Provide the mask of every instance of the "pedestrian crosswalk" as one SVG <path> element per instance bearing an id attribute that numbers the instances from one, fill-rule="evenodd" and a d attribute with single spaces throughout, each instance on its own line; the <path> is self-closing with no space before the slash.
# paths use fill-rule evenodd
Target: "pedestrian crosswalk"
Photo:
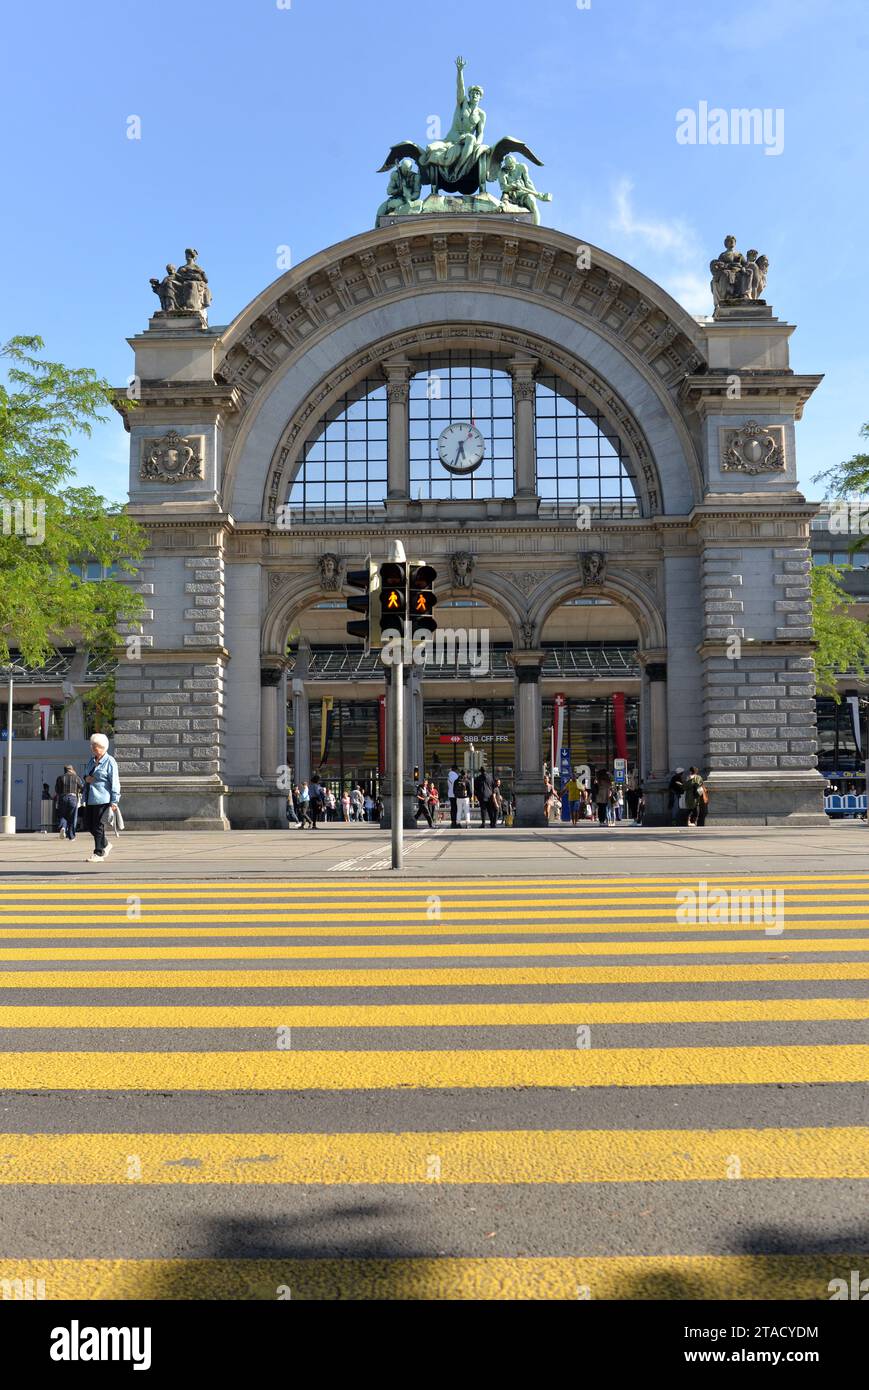
<path id="1" fill-rule="evenodd" d="M 320 880 L 89 884 L 79 897 L 63 883 L 0 884 L 0 1294 L 38 1288 L 49 1298 L 392 1299 L 829 1299 L 829 1281 L 869 1273 L 865 1202 L 869 1177 L 869 873 L 830 876 L 716 877 L 694 886 L 674 877 Z"/>

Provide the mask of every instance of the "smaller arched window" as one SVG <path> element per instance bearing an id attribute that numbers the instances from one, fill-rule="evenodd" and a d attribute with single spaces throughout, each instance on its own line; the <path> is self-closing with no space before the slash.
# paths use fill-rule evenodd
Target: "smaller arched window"
<path id="1" fill-rule="evenodd" d="M 383 519 L 387 485 L 387 396 L 383 380 L 367 378 L 336 401 L 321 419 L 304 448 L 301 462 L 290 489 L 288 500 L 291 514 L 295 511 L 307 522 L 374 521 Z"/>
<path id="2" fill-rule="evenodd" d="M 551 375 L 541 375 L 536 379 L 535 416 L 537 491 L 541 499 L 541 511 L 568 516 L 580 505 L 587 505 L 594 516 L 620 518 L 639 515 L 637 498 L 620 437 L 587 399 L 572 387 Z"/>

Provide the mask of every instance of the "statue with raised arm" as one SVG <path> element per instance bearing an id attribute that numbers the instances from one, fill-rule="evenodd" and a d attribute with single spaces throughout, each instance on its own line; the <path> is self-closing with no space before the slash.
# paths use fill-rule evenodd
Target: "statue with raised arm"
<path id="1" fill-rule="evenodd" d="M 501 165 L 498 181 L 502 191 L 502 205 L 507 211 L 510 206 L 522 208 L 532 213 L 534 225 L 540 225 L 540 215 L 536 200 L 551 201 L 551 194 L 543 193 L 536 189 L 529 175 L 527 165 L 521 163 L 511 154 L 506 156 Z"/>
<path id="2" fill-rule="evenodd" d="M 475 84 L 466 90 L 464 76 L 465 60 L 459 56 L 456 60 L 456 102 L 452 123 L 445 137 L 424 147 L 405 140 L 393 146 L 379 172 L 384 173 L 391 170 L 403 160 L 409 158 L 417 163 L 422 184 L 431 184 L 432 194 L 442 192 L 462 194 L 470 198 L 479 194 L 490 201 L 492 211 L 499 211 L 499 204 L 486 193 L 486 184 L 499 178 L 502 162 L 508 154 L 519 153 L 539 167 L 542 163 L 524 143 L 512 137 L 504 137 L 491 148 L 484 141 L 486 116 L 480 105 L 483 89 Z"/>

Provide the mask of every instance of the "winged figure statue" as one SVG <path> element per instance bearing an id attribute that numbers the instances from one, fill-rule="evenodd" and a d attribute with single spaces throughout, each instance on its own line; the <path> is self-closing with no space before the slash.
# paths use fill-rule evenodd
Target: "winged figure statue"
<path id="1" fill-rule="evenodd" d="M 456 106 L 451 127 L 444 138 L 423 146 L 411 141 L 401 141 L 391 148 L 379 172 L 384 173 L 392 170 L 404 160 L 415 160 L 422 184 L 430 184 L 433 193 L 443 192 L 470 195 L 485 193 L 487 183 L 499 180 L 502 163 L 508 155 L 520 154 L 537 166 L 542 166 L 542 162 L 524 142 L 509 136 L 501 139 L 492 147 L 484 142 L 486 116 L 480 105 L 484 93 L 480 86 L 472 86 L 466 92 L 464 78 L 465 60 L 459 56 L 456 60 L 457 76 Z"/>

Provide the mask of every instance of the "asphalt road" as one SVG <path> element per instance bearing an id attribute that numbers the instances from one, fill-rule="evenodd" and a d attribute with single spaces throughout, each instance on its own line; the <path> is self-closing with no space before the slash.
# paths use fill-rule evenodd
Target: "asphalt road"
<path id="1" fill-rule="evenodd" d="M 482 879 L 374 877 L 357 872 L 273 881 L 98 879 L 86 893 L 64 881 L 6 878 L 0 887 L 0 1281 L 44 1283 L 45 1298 L 664 1298 L 829 1299 L 828 1281 L 869 1267 L 867 1080 L 869 1076 L 869 874 L 839 869 L 807 876 L 791 869 L 762 877 L 669 875 Z"/>

